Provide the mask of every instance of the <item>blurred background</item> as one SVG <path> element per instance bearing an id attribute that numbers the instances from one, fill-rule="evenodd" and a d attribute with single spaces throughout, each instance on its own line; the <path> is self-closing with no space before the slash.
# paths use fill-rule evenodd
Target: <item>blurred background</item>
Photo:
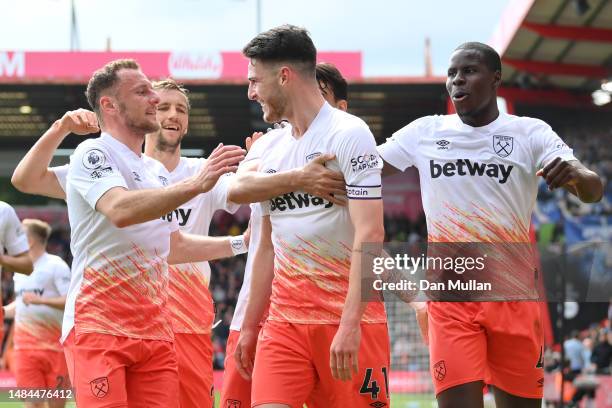
<path id="1" fill-rule="evenodd" d="M 349 111 L 367 121 L 379 144 L 397 130 L 420 116 L 453 112 L 445 87 L 446 64 L 454 48 L 465 41 L 485 41 L 502 55 L 503 79 L 498 105 L 508 113 L 544 119 L 574 149 L 576 157 L 606 180 L 605 197 L 599 204 L 585 205 L 562 190 L 550 192 L 542 182 L 533 219 L 534 242 L 539 246 L 549 297 L 546 307 L 546 403 L 558 407 L 563 399 L 569 405 L 580 396 L 584 405 L 602 407 L 612 406 L 612 380 L 610 376 L 612 295 L 612 251 L 610 245 L 612 217 L 612 0 L 470 0 L 457 3 L 438 0 L 356 1 L 204 0 L 106 0 L 0 0 L 3 21 L 0 27 L 0 199 L 14 206 L 21 218 L 39 218 L 50 222 L 54 228 L 49 250 L 70 262 L 70 234 L 64 202 L 19 193 L 10 185 L 10 176 L 18 161 L 48 127 L 68 110 L 88 108 L 83 91 L 92 72 L 112 59 L 135 57 L 151 80 L 170 76 L 184 83 L 191 92 L 190 130 L 182 145 L 185 156 L 204 156 L 219 142 L 241 145 L 253 131 L 266 129 L 259 104 L 247 100 L 246 63 L 239 51 L 256 33 L 287 22 L 309 28 L 322 61 L 334 63 L 349 81 Z M 404 303 L 387 303 L 391 331 L 393 407 L 433 406 L 427 347 L 421 343 L 413 313 Z M 427 239 L 417 171 L 413 169 L 384 182 L 385 224 L 388 240 L 411 242 Z M 242 280 L 245 260 L 243 256 L 212 264 L 211 290 L 222 322 L 214 331 L 215 367 L 222 370 L 229 325 Z M 235 216 L 217 212 L 210 235 L 240 234 L 247 225 L 249 213 L 245 206 Z M 65 164 L 82 137 L 70 135 L 57 151 L 53 165 Z M 0 386 L 10 386 L 10 343 L 4 340 Z M 2 271 L 3 303 L 12 301 L 12 271 Z M 593 295 L 592 288 L 608 288 L 603 294 Z M 12 322 L 4 321 L 8 333 Z"/>

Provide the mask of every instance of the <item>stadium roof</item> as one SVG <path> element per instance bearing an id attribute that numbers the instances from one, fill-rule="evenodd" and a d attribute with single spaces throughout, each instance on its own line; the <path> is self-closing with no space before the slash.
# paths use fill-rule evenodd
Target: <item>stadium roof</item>
<path id="1" fill-rule="evenodd" d="M 612 0 L 512 0 L 508 6 L 490 43 L 502 55 L 503 69 L 503 80 L 506 85 L 517 86 L 526 89 L 540 88 L 590 92 L 600 87 L 603 81 L 610 80 L 612 63 Z"/>

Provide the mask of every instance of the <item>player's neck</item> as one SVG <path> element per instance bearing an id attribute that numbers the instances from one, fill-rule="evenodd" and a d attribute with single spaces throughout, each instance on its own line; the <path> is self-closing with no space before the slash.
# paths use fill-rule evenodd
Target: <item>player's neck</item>
<path id="1" fill-rule="evenodd" d="M 161 149 L 153 143 L 149 143 L 148 140 L 145 144 L 145 153 L 147 156 L 157 160 L 163 164 L 166 169 L 170 172 L 174 171 L 178 165 L 180 161 L 181 153 L 180 146 L 179 146 L 172 150 L 165 149 Z"/>
<path id="2" fill-rule="evenodd" d="M 300 139 L 304 135 L 318 114 L 325 102 L 317 87 L 298 93 L 300 97 L 295 97 L 291 98 L 291 105 L 286 118 L 292 126 L 293 137 Z"/>
<path id="3" fill-rule="evenodd" d="M 29 252 L 29 256 L 33 264 L 34 263 L 45 253 L 45 248 L 37 245 L 34 245 L 30 247 Z"/>
<path id="4" fill-rule="evenodd" d="M 496 104 L 495 105 L 487 108 L 479 112 L 472 115 L 459 115 L 462 122 L 472 127 L 480 127 L 485 126 L 491 123 L 496 120 L 499 116 L 499 111 Z"/>
<path id="5" fill-rule="evenodd" d="M 140 131 L 135 131 L 127 127 L 112 123 L 109 123 L 102 127 L 102 131 L 107 133 L 111 135 L 111 136 L 125 145 L 137 155 L 140 156 L 142 152 L 142 146 L 144 142 L 145 134 Z"/>

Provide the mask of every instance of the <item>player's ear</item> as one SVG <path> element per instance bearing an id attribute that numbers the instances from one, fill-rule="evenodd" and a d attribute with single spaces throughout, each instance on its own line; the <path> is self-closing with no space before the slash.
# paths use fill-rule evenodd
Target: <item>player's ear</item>
<path id="1" fill-rule="evenodd" d="M 292 73 L 290 68 L 287 66 L 282 66 L 279 70 L 279 85 L 285 85 L 289 79 Z"/>
<path id="2" fill-rule="evenodd" d="M 108 96 L 101 96 L 100 99 L 99 103 L 100 107 L 100 111 L 112 112 L 114 113 L 117 109 L 113 100 L 112 97 Z"/>
<path id="3" fill-rule="evenodd" d="M 341 110 L 345 112 L 347 111 L 348 107 L 347 101 L 343 99 L 338 101 L 337 101 L 336 105 L 337 109 Z"/>
<path id="4" fill-rule="evenodd" d="M 494 89 L 498 89 L 501 84 L 501 77 L 502 79 L 501 71 L 497 70 L 496 70 L 494 74 L 494 80 L 493 85 Z"/>

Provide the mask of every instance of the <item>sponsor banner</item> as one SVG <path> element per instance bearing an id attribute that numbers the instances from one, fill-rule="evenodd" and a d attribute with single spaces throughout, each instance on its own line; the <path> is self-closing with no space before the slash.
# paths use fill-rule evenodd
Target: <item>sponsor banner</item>
<path id="1" fill-rule="evenodd" d="M 127 58 L 135 59 L 141 66 L 146 75 L 153 79 L 164 78 L 170 76 L 183 82 L 221 80 L 246 82 L 248 61 L 240 52 L 228 51 L 183 51 L 161 52 L 54 52 L 0 51 L 0 82 L 64 82 L 87 83 L 93 72 L 112 60 Z M 362 79 L 362 52 L 320 52 L 317 60 L 334 63 L 348 80 Z"/>

